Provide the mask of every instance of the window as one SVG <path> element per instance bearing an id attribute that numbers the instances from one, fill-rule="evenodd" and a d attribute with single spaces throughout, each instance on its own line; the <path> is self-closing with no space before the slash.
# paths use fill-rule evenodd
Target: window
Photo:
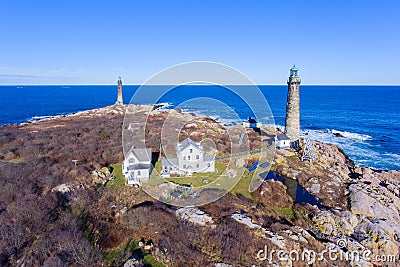
<path id="1" fill-rule="evenodd" d="M 184 155 L 183 160 L 186 160 L 186 156 L 185 157 Z"/>
<path id="2" fill-rule="evenodd" d="M 196 168 L 199 168 L 199 164 L 198 165 L 197 163 Z"/>
<path id="3" fill-rule="evenodd" d="M 130 158 L 129 161 L 129 163 L 135 163 L 135 159 L 134 158 Z"/>
<path id="4" fill-rule="evenodd" d="M 139 175 L 141 175 L 141 171 L 139 169 L 138 174 Z"/>
<path id="5" fill-rule="evenodd" d="M 193 151 L 193 149 L 190 149 L 189 152 L 192 153 Z"/>
<path id="6" fill-rule="evenodd" d="M 186 165 L 183 165 L 183 168 L 186 168 Z"/>
<path id="7" fill-rule="evenodd" d="M 190 156 L 188 156 L 188 160 L 190 160 Z"/>
<path id="8" fill-rule="evenodd" d="M 199 159 L 199 155 L 196 155 L 196 159 Z"/>

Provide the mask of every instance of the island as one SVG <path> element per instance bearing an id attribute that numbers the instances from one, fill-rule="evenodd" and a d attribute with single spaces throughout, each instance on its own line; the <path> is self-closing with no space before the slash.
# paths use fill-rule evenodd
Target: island
<path id="1" fill-rule="evenodd" d="M 313 160 L 301 160 L 302 151 L 285 146 L 275 150 L 272 160 L 264 163 L 263 144 L 276 144 L 275 136 L 284 136 L 278 129 L 261 129 L 265 135 L 251 128 L 245 129 L 251 153 L 246 156 L 246 162 L 234 166 L 244 174 L 229 192 L 225 192 L 215 201 L 199 206 L 179 206 L 179 202 L 191 197 L 188 188 L 212 184 L 215 176 L 224 174 L 232 147 L 228 133 L 240 130 L 234 127 L 227 128 L 207 116 L 181 112 L 180 110 L 161 110 L 148 106 L 135 106 L 135 115 L 148 117 L 146 128 L 146 145 L 156 156 L 148 183 L 161 179 L 177 185 L 160 201 L 146 193 L 146 185 L 129 185 L 122 169 L 124 153 L 121 137 L 123 129 L 134 131 L 143 126 L 123 123 L 127 105 L 116 105 L 14 125 L 0 126 L 0 248 L 0 265 L 54 266 L 286 266 L 293 261 L 284 257 L 267 260 L 266 249 L 278 251 L 307 250 L 320 252 L 329 246 L 345 256 L 347 251 L 372 251 L 368 258 L 342 258 L 334 261 L 327 257 L 316 266 L 350 266 L 357 264 L 364 266 L 378 266 L 375 255 L 399 258 L 400 216 L 400 171 L 378 170 L 356 166 L 338 146 L 310 140 L 308 146 L 313 148 Z M 173 157 L 177 141 L 169 147 L 160 148 L 160 133 L 163 123 L 172 116 L 174 123 L 185 125 L 180 131 L 180 142 L 197 142 L 206 137 L 213 141 L 218 152 L 215 159 L 215 170 L 209 172 L 162 176 L 162 148 Z M 255 175 L 261 179 L 254 191 L 249 190 Z M 209 186 L 206 191 L 213 195 L 225 189 Z M 293 266 L 308 266 L 308 262 L 300 259 Z M 298 145 L 305 148 L 305 140 L 300 138 Z"/>

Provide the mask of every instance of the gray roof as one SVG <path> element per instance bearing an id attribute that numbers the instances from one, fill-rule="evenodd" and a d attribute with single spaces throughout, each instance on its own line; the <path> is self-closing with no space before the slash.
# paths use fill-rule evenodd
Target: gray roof
<path id="1" fill-rule="evenodd" d="M 151 148 L 133 148 L 128 152 L 134 154 L 137 159 L 141 162 L 146 161 L 151 161 L 152 151 L 151 153 Z"/>
<path id="2" fill-rule="evenodd" d="M 201 151 L 201 147 L 200 142 L 196 142 L 190 139 L 191 138 L 187 138 L 181 142 L 177 144 L 177 150 L 180 151 L 184 149 L 190 145 L 192 145 L 199 148 Z"/>
<path id="3" fill-rule="evenodd" d="M 290 139 L 287 135 L 283 134 L 281 134 L 277 136 L 277 140 L 290 140 Z"/>
<path id="4" fill-rule="evenodd" d="M 165 166 L 178 166 L 178 159 L 176 158 L 164 158 L 160 159 L 162 160 L 162 164 L 163 168 Z"/>
<path id="5" fill-rule="evenodd" d="M 204 155 L 204 159 L 205 163 L 207 161 L 213 161 L 215 159 L 214 155 Z"/>
<path id="6" fill-rule="evenodd" d="M 137 164 L 132 164 L 127 167 L 128 170 L 137 170 L 148 169 L 150 168 L 150 164 L 145 164 L 139 163 Z"/>

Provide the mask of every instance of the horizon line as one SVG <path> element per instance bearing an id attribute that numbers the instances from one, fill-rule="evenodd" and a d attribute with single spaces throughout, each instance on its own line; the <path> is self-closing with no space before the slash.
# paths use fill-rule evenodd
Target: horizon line
<path id="1" fill-rule="evenodd" d="M 200 83 L 196 84 L 144 84 L 146 85 L 140 84 L 123 84 L 123 86 L 287 86 L 287 83 L 278 84 L 274 83 L 268 84 L 209 84 Z M 0 86 L 56 86 L 117 86 L 117 84 L 95 84 L 83 83 L 81 84 L 0 84 Z M 300 84 L 303 86 L 400 86 L 400 84 Z"/>

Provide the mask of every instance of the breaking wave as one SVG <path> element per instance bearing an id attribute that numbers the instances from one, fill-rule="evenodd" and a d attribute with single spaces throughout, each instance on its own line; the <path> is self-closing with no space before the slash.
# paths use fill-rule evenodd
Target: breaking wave
<path id="1" fill-rule="evenodd" d="M 357 141 L 361 141 L 372 140 L 372 137 L 368 135 L 364 134 L 354 133 L 345 131 L 331 130 L 331 133 L 336 136 L 341 137 L 342 137 Z"/>
<path id="2" fill-rule="evenodd" d="M 311 139 L 316 140 L 327 142 L 339 142 L 343 140 L 341 139 L 346 139 L 350 140 L 354 142 L 359 142 L 368 141 L 373 139 L 370 135 L 351 132 L 345 131 L 341 131 L 333 129 L 323 129 L 319 130 L 307 129 L 302 131 L 302 135 L 303 137 L 307 137 Z"/>
<path id="3" fill-rule="evenodd" d="M 392 169 L 400 169 L 400 155 L 392 153 L 379 153 L 380 148 L 378 144 L 374 143 L 374 139 L 369 135 L 344 131 L 325 129 L 321 130 L 307 129 L 302 131 L 302 137 L 336 145 L 342 148 L 347 155 L 359 166 L 370 167 L 378 169 L 388 169 L 388 167 Z"/>
<path id="4" fill-rule="evenodd" d="M 48 115 L 46 116 L 34 116 L 29 119 L 29 121 L 41 120 L 46 119 L 53 117 L 53 116 Z"/>

